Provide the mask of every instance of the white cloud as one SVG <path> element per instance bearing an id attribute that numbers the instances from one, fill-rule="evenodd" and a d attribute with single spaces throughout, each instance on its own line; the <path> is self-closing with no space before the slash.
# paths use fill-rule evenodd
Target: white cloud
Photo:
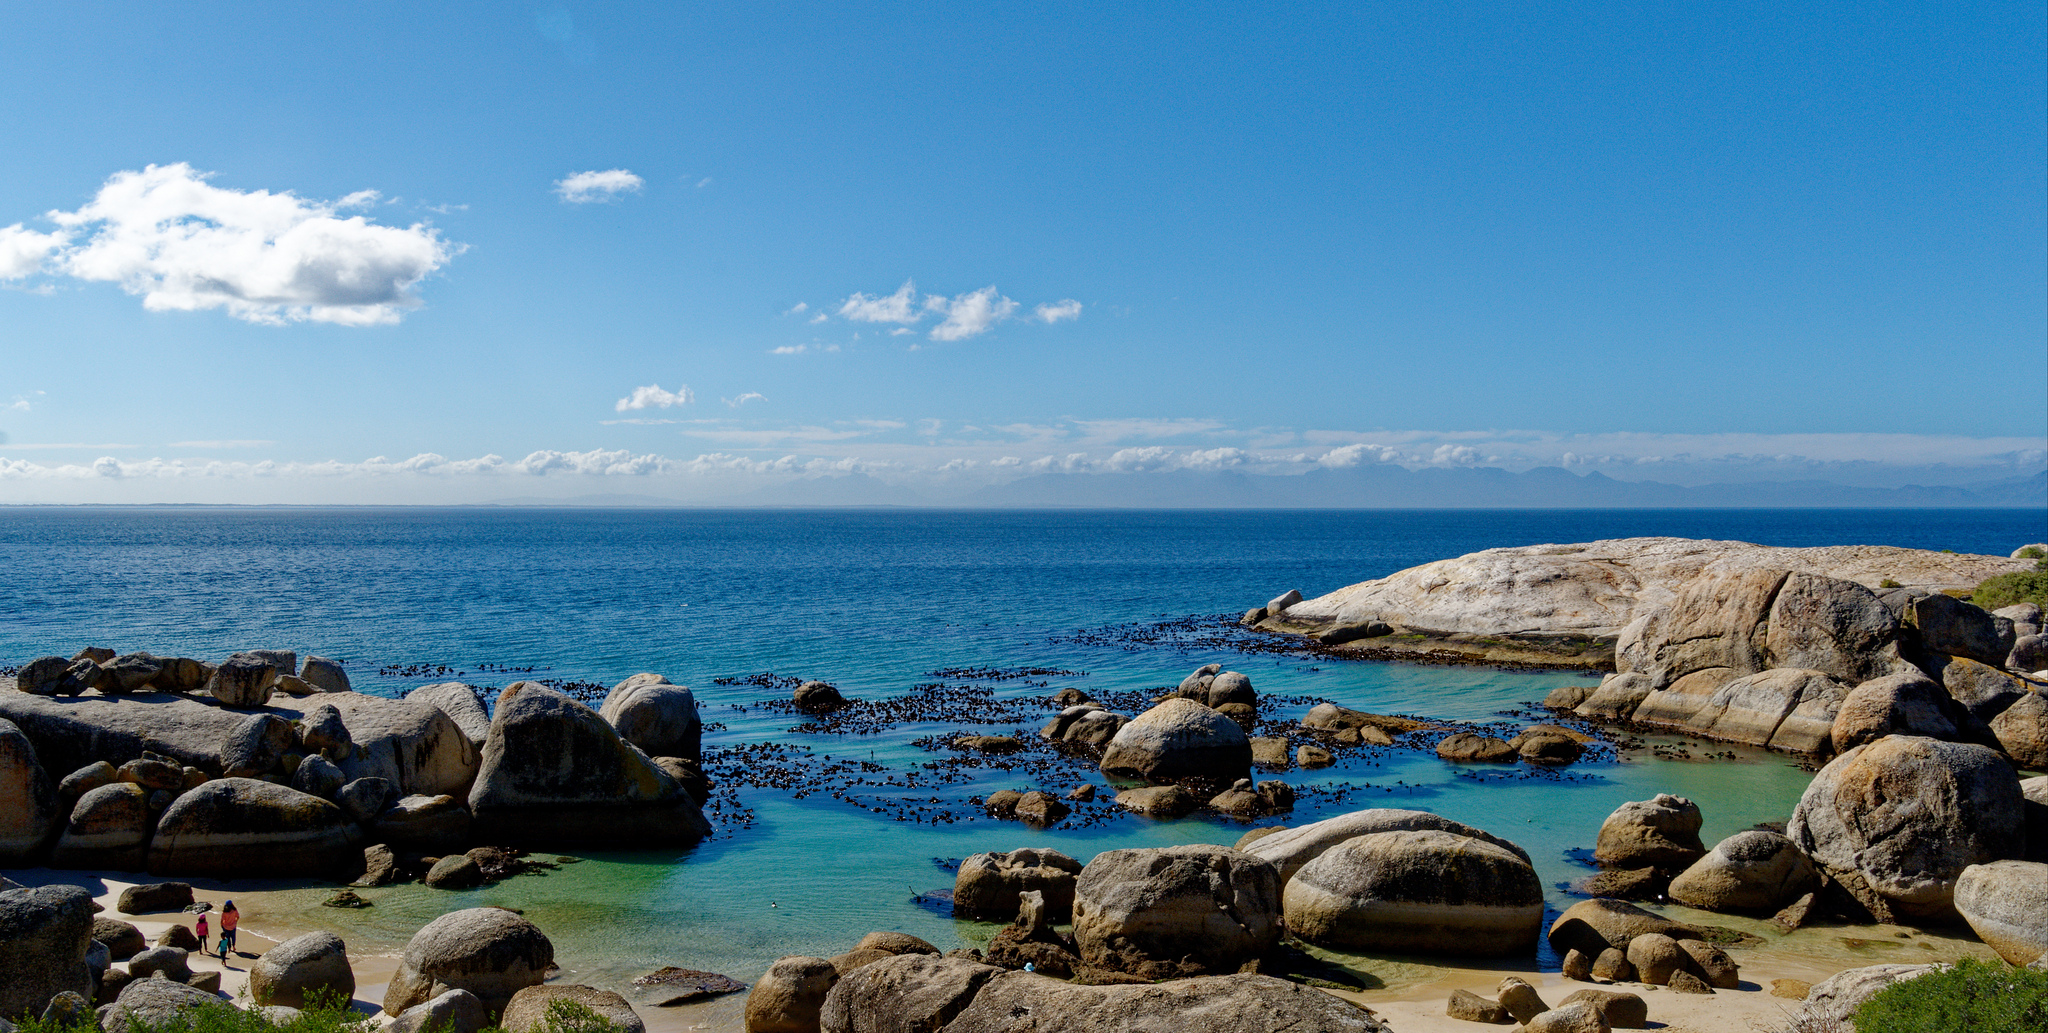
<path id="1" fill-rule="evenodd" d="M 19 223 L 0 228 L 0 280 L 22 279 L 41 271 L 48 256 L 68 241 L 68 236 L 62 232 L 40 233 L 26 229 Z"/>
<path id="2" fill-rule="evenodd" d="M 1480 451 L 1470 446 L 1445 444 L 1439 446 L 1432 455 L 1431 462 L 1439 464 L 1468 465 L 1478 462 L 1481 457 Z"/>
<path id="3" fill-rule="evenodd" d="M 1049 324 L 1065 321 L 1077 320 L 1080 316 L 1083 306 L 1078 300 L 1064 299 L 1056 303 L 1036 305 L 1032 315 L 1041 322 Z"/>
<path id="4" fill-rule="evenodd" d="M 798 355 L 812 353 L 828 353 L 841 351 L 839 345 L 835 343 L 830 344 L 809 343 L 805 344 L 779 346 L 771 350 L 769 354 L 780 355 Z"/>
<path id="5" fill-rule="evenodd" d="M 820 324 L 828 321 L 829 317 L 826 313 L 820 312 L 813 316 L 808 322 L 813 325 Z"/>
<path id="6" fill-rule="evenodd" d="M 809 309 L 808 303 L 800 301 L 790 308 L 784 311 L 783 315 L 794 315 L 803 313 Z"/>
<path id="7" fill-rule="evenodd" d="M 916 289 L 913 281 L 907 280 L 893 295 L 873 296 L 858 292 L 851 295 L 842 303 L 838 311 L 841 316 L 854 321 L 911 324 L 920 320 L 924 314 L 917 308 L 915 299 Z"/>
<path id="8" fill-rule="evenodd" d="M 765 395 L 758 392 L 745 392 L 734 398 L 722 398 L 721 401 L 730 408 L 739 408 L 749 401 L 756 400 L 766 401 Z"/>
<path id="9" fill-rule="evenodd" d="M 644 178 L 624 169 L 612 169 L 603 171 L 589 171 L 573 173 L 554 183 L 555 191 L 564 203 L 577 204 L 612 201 L 625 192 L 638 193 L 644 186 Z"/>
<path id="10" fill-rule="evenodd" d="M 1006 297 L 999 297 L 995 286 L 991 285 L 980 290 L 958 295 L 949 301 L 935 296 L 926 298 L 926 309 L 945 314 L 945 320 L 931 331 L 929 338 L 940 341 L 955 341 L 967 339 L 984 333 L 996 323 L 1009 318 L 1019 308 L 1018 303 Z"/>
<path id="11" fill-rule="evenodd" d="M 655 408 L 666 408 L 694 403 L 694 394 L 685 383 L 674 392 L 665 391 L 657 385 L 635 387 L 629 396 L 618 400 L 615 404 L 615 411 L 622 412 Z"/>
<path id="12" fill-rule="evenodd" d="M 106 181 L 92 201 L 74 212 L 54 211 L 46 216 L 61 228 L 54 234 L 36 234 L 13 227 L 0 232 L 0 267 L 17 277 L 40 268 L 82 280 L 117 283 L 152 311 L 192 311 L 222 308 L 235 318 L 272 325 L 306 320 L 356 326 L 395 323 L 419 302 L 412 288 L 462 250 L 422 223 L 405 228 L 376 225 L 364 217 L 336 214 L 375 192 L 356 192 L 337 204 L 303 199 L 289 192 L 243 191 L 213 187 L 186 163 L 116 173 Z"/>

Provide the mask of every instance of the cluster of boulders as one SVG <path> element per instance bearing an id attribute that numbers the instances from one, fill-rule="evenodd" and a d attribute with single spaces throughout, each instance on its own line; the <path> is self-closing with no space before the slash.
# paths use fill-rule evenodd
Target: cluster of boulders
<path id="1" fill-rule="evenodd" d="M 757 981 L 745 1009 L 748 1033 L 861 1033 L 913 1029 L 947 1033 L 989 1033 L 1021 1029 L 1095 1031 L 1169 1027 L 1194 1033 L 1259 1028 L 1384 1031 L 1370 1012 L 1329 995 L 1256 971 L 1280 941 L 1280 878 L 1274 865 L 1231 848 L 1196 846 L 1106 851 L 1083 866 L 1054 851 L 1026 850 L 975 856 L 963 864 L 955 892 L 956 909 L 984 917 L 1014 916 L 984 950 L 941 951 L 925 941 L 898 933 L 872 933 L 851 950 L 830 958 L 802 956 L 780 958 Z M 1070 934 L 1054 927 L 1072 921 Z"/>
<path id="2" fill-rule="evenodd" d="M 1623 629 L 1616 649 L 1616 670 L 1591 691 L 1574 685 L 1554 692 L 1545 704 L 1586 717 L 1827 757 L 1889 734 L 1902 733 L 1991 746 L 2024 768 L 2048 768 L 2048 674 L 2039 607 L 2026 603 L 1988 612 L 1946 594 L 1903 588 L 1874 592 L 1856 583 L 1813 575 L 1755 572 L 1705 579 Z"/>
<path id="3" fill-rule="evenodd" d="M 164 875 L 365 877 L 370 884 L 424 872 L 478 844 L 551 847 L 575 843 L 639 846 L 695 843 L 710 831 L 701 809 L 710 787 L 700 768 L 701 722 L 692 692 L 655 674 L 634 675 L 613 688 L 598 711 L 538 682 L 515 682 L 498 696 L 494 716 L 478 690 L 458 682 L 423 686 L 398 700 L 352 692 L 338 663 L 279 651 L 244 651 L 191 676 L 190 663 L 91 648 L 70 663 L 46 657 L 23 668 L 19 688 L 56 691 L 0 691 L 0 864 L 147 871 Z M 471 885 L 458 870 L 447 885 Z"/>
<path id="4" fill-rule="evenodd" d="M 1539 724 L 1522 730 L 1511 739 L 1504 739 L 1475 732 L 1457 732 L 1439 741 L 1435 751 L 1443 759 L 1456 762 L 1489 763 L 1513 763 L 1520 761 L 1543 767 L 1559 767 L 1569 765 L 1583 757 L 1586 744 L 1594 741 L 1593 737 L 1579 730 L 1553 724 Z"/>

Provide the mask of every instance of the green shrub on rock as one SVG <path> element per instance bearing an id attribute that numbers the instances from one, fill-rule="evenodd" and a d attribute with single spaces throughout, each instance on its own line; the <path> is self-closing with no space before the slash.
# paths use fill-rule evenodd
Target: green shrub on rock
<path id="1" fill-rule="evenodd" d="M 2048 610 L 2048 560 L 2037 561 L 2038 570 L 1997 575 L 1981 583 L 1972 593 L 1971 602 L 1982 609 L 1993 610 L 2021 603 L 2032 603 Z"/>
<path id="2" fill-rule="evenodd" d="M 2023 1033 L 2048 1029 L 2048 972 L 2012 968 L 1967 958 L 1954 967 L 1890 985 L 1869 999 L 1854 1014 L 1855 1033 L 1923 1033 L 1934 1030 L 1969 1030 L 1981 1033 Z"/>

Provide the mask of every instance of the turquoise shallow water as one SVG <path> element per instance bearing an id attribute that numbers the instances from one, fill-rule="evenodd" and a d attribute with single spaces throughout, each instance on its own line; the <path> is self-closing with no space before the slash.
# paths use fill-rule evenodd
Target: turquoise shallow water
<path id="1" fill-rule="evenodd" d="M 724 971 L 746 981 L 782 953 L 837 954 L 870 929 L 904 929 L 947 947 L 985 940 L 994 926 L 956 921 L 913 896 L 952 885 L 938 860 L 1027 845 L 1053 846 L 1081 860 L 1121 846 L 1234 841 L 1247 825 L 1199 817 L 1166 824 L 1085 806 L 1069 824 L 1041 831 L 975 816 L 968 799 L 1002 788 L 1064 790 L 1097 776 L 1082 763 L 1034 751 L 1017 767 L 971 762 L 918 740 L 958 732 L 1035 732 L 1057 687 L 1076 686 L 1098 696 L 1158 691 L 1207 661 L 1246 672 L 1269 702 L 1263 717 L 1292 724 L 1314 698 L 1449 721 L 1527 723 L 1526 704 L 1583 675 L 1341 662 L 1235 649 L 1210 639 L 1149 635 L 1164 621 L 1242 611 L 1292 586 L 1312 595 L 1429 560 L 1495 546 L 1663 533 L 1795 545 L 1865 542 L 2000 553 L 2042 537 L 2040 514 L 2015 511 L 1260 513 L 595 512 L 458 510 L 0 510 L 0 591 L 13 605 L 0 630 L 0 664 L 95 644 L 206 657 L 250 647 L 290 647 L 345 659 L 359 689 L 390 694 L 446 676 L 496 686 L 522 675 L 609 684 L 644 669 L 695 687 L 707 722 L 707 751 L 765 743 L 808 753 L 799 771 L 857 762 L 873 765 L 813 792 L 729 784 L 715 838 L 689 851 L 583 854 L 583 862 L 467 893 L 392 886 L 363 892 L 376 906 L 349 912 L 318 907 L 331 890 L 311 888 L 268 898 L 279 922 L 337 928 L 357 951 L 393 951 L 434 915 L 483 902 L 521 908 L 555 939 L 562 964 L 582 981 L 617 984 L 661 964 Z M 1621 802 L 1670 791 L 1702 802 L 1708 840 L 1787 815 L 1809 777 L 1787 758 L 1739 748 L 1694 746 L 1695 761 L 1608 749 L 1556 776 L 1457 768 L 1424 749 L 1348 750 L 1335 768 L 1278 775 L 1302 792 L 1291 825 L 1370 805 L 1424 808 L 1489 830 L 1523 845 L 1553 888 L 1589 873 L 1567 851 L 1590 847 L 1601 819 Z M 788 691 L 729 679 L 765 673 L 832 680 L 853 698 L 889 700 L 936 681 L 988 699 L 955 715 L 1001 719 L 897 722 L 871 735 L 794 731 L 796 716 L 761 704 Z M 948 667 L 1047 668 L 1080 673 L 1020 679 L 932 673 Z M 894 820 L 911 806 L 953 814 L 952 824 Z M 914 774 L 923 786 L 845 785 L 847 778 L 905 781 Z"/>

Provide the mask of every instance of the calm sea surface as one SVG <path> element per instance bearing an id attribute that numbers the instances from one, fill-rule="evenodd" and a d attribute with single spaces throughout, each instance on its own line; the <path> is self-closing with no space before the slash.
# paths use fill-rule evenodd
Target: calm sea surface
<path id="1" fill-rule="evenodd" d="M 707 722 L 706 751 L 729 771 L 834 771 L 810 792 L 729 779 L 716 814 L 720 835 L 688 852 L 590 854 L 582 864 L 465 893 L 406 886 L 363 891 L 377 906 L 357 912 L 320 909 L 323 888 L 279 897 L 296 921 L 339 929 L 355 950 L 395 949 L 432 915 L 482 902 L 520 907 L 555 939 L 562 964 L 581 982 L 619 982 L 662 964 L 717 970 L 749 980 L 779 954 L 837 954 L 870 929 L 903 929 L 948 947 L 984 941 L 995 927 L 956 921 L 912 895 L 952 885 L 938 860 L 1028 845 L 1052 846 L 1081 859 L 1121 846 L 1234 841 L 1246 825 L 1209 818 L 1160 824 L 1098 805 L 1045 832 L 975 816 L 967 798 L 1003 788 L 1065 790 L 1100 775 L 1043 750 L 1003 768 L 919 740 L 956 732 L 1033 732 L 1050 710 L 1032 702 L 1070 684 L 1096 695 L 1157 690 L 1209 661 L 1248 673 L 1263 696 L 1328 698 L 1356 708 L 1473 722 L 1529 720 L 1523 706 L 1582 675 L 1340 662 L 1241 650 L 1172 622 L 1244 611 L 1291 587 L 1311 596 L 1417 564 L 1492 547 L 1655 534 L 1778 545 L 1879 544 L 2002 555 L 2048 536 L 2040 511 L 1562 511 L 1176 512 L 655 511 L 440 509 L 0 509 L 0 665 L 94 645 L 214 659 L 240 648 L 291 648 L 343 659 L 358 690 L 393 695 L 433 679 L 499 687 L 522 676 L 607 685 L 642 670 L 694 687 Z M 1612 749 L 1553 778 L 1455 769 L 1425 750 L 1349 751 L 1336 768 L 1279 775 L 1304 793 L 1291 825 L 1367 806 L 1419 807 L 1482 827 L 1525 846 L 1561 906 L 1565 882 L 1588 873 L 1567 851 L 1590 847 L 1601 818 L 1620 802 L 1671 791 L 1702 802 L 1708 842 L 1760 821 L 1785 820 L 1809 777 L 1786 758 L 1738 748 L 1693 746 L 1691 761 Z M 767 674 L 832 681 L 851 697 L 883 700 L 941 683 L 958 699 L 986 698 L 981 719 L 905 720 L 856 732 L 793 731 L 797 717 L 759 704 L 788 692 L 746 677 Z M 1294 722 L 1308 703 L 1269 703 L 1262 717 Z M 747 761 L 733 747 L 776 744 L 780 760 Z M 1361 961 L 1393 980 L 1398 958 Z M 1005 678 L 1022 667 L 1074 673 Z"/>

